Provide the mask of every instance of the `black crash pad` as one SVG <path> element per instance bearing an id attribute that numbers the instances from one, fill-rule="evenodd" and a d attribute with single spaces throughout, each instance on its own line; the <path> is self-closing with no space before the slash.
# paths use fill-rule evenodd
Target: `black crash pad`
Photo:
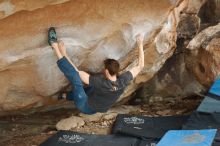
<path id="1" fill-rule="evenodd" d="M 123 115 L 118 115 L 114 124 L 114 126 L 112 132 L 112 133 L 117 134 L 121 134 L 128 135 L 141 138 L 143 139 L 147 139 L 151 138 L 156 139 L 160 139 L 167 131 L 172 130 L 177 130 L 181 129 L 183 124 L 185 124 L 188 118 L 188 116 L 175 116 L 155 117 L 137 116 L 125 115 L 127 114 Z"/>
<path id="2" fill-rule="evenodd" d="M 118 135 L 96 135 L 86 134 L 70 131 L 58 131 L 58 132 L 40 145 L 41 146 L 151 146 L 156 144 L 152 141 L 148 140 L 149 141 L 144 141 L 140 139 L 133 137 Z"/>
<path id="3" fill-rule="evenodd" d="M 217 100 L 213 98 L 206 96 L 201 103 L 197 109 L 198 112 L 211 113 L 220 113 L 220 100 Z"/>
<path id="4" fill-rule="evenodd" d="M 215 142 L 211 145 L 214 146 L 220 146 L 220 142 L 216 141 L 213 141 Z"/>
<path id="5" fill-rule="evenodd" d="M 194 112 L 189 118 L 187 123 L 183 125 L 183 129 L 188 130 L 193 130 L 210 129 L 217 129 L 217 133 L 215 137 L 215 141 L 213 145 L 214 146 L 218 146 L 216 145 L 220 144 L 220 113 L 206 113 Z"/>

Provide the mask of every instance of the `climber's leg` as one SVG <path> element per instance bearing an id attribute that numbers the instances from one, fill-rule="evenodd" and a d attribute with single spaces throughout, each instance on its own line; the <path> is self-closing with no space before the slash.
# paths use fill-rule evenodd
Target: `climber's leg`
<path id="1" fill-rule="evenodd" d="M 88 98 L 83 87 L 83 84 L 80 78 L 79 74 L 75 69 L 68 61 L 65 56 L 57 61 L 58 66 L 62 72 L 63 72 L 66 77 L 71 83 L 73 90 L 69 93 L 67 95 L 67 99 L 72 100 L 74 100 L 74 102 L 77 108 L 82 112 L 86 114 L 93 114 L 96 112 L 93 112 L 90 108 L 88 104 Z"/>
<path id="2" fill-rule="evenodd" d="M 59 49 L 59 44 L 57 43 L 57 39 L 55 30 L 54 28 L 50 28 L 48 32 L 48 42 L 52 47 L 54 49 L 57 56 L 59 60 L 58 59 L 57 64 L 59 68 L 64 74 L 67 79 L 71 82 L 74 92 L 72 91 L 71 95 L 71 99 L 75 101 L 74 102 L 77 108 L 82 112 L 86 114 L 92 114 L 96 113 L 94 112 L 90 109 L 87 100 L 88 102 L 88 98 L 84 90 L 82 81 L 77 70 L 68 60 L 61 52 Z M 63 42 L 60 46 L 61 50 L 64 46 L 64 45 Z M 68 97 L 66 98 L 69 98 L 69 96 L 67 95 Z M 66 50 L 65 48 L 64 52 Z"/>
<path id="3" fill-rule="evenodd" d="M 77 72 L 79 70 L 77 68 L 68 56 L 66 50 L 66 48 L 63 42 L 61 41 L 59 41 L 58 44 L 59 49 L 62 55 L 65 56 L 69 63 L 74 67 Z"/>

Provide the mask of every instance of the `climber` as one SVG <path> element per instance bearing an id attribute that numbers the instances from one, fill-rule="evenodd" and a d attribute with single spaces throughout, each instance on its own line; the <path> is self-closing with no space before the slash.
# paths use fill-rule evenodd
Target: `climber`
<path id="1" fill-rule="evenodd" d="M 129 70 L 122 74 L 118 76 L 119 70 L 119 62 L 113 59 L 108 59 L 104 60 L 104 65 L 105 67 L 102 74 L 95 75 L 91 75 L 84 71 L 78 70 L 77 68 L 69 58 L 66 52 L 66 49 L 63 42 L 57 40 L 56 32 L 54 27 L 50 27 L 48 31 L 48 42 L 52 47 L 55 53 L 58 58 L 57 64 L 60 70 L 64 73 L 65 77 L 69 80 L 73 88 L 73 90 L 69 92 L 63 92 L 61 96 L 58 96 L 58 99 L 63 99 L 70 100 L 74 101 L 75 105 L 82 113 L 89 114 L 93 114 L 97 112 L 106 112 L 116 101 L 122 93 L 131 80 L 133 80 L 144 67 L 144 61 L 143 40 L 143 36 L 139 34 L 137 37 L 137 41 L 138 49 L 139 53 L 138 64 Z M 84 84 L 89 87 L 84 88 Z"/>

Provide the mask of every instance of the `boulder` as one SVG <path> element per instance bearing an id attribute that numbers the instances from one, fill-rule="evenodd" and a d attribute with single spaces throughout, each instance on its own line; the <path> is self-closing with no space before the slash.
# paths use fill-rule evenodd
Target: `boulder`
<path id="1" fill-rule="evenodd" d="M 130 69 L 137 63 L 136 46 L 136 42 L 135 38 L 138 33 L 142 33 L 145 37 L 144 41 L 145 59 L 145 67 L 135 80 L 130 84 L 125 92 L 120 99 L 126 98 L 134 92 L 142 83 L 147 81 L 153 77 L 163 65 L 168 58 L 173 55 L 176 47 L 177 33 L 177 27 L 180 21 L 180 15 L 182 11 L 193 13 L 197 13 L 201 6 L 206 0 L 147 0 L 143 1 L 139 0 L 120 0 L 116 1 L 112 0 L 108 0 L 104 1 L 100 0 L 47 0 L 43 1 L 25 0 L 4 0 L 0 2 L 0 69 L 0 95 L 0 111 L 7 111 L 45 106 L 52 103 L 52 96 L 56 96 L 60 90 L 68 85 L 68 82 L 57 67 L 56 62 L 57 60 L 51 48 L 47 43 L 47 31 L 49 26 L 55 26 L 57 30 L 58 36 L 66 45 L 68 54 L 79 69 L 91 72 L 101 72 L 103 60 L 107 58 L 113 58 L 120 61 L 121 67 L 124 71 Z"/>
<path id="2" fill-rule="evenodd" d="M 83 119 L 79 117 L 73 116 L 70 117 L 65 119 L 60 120 L 56 125 L 56 129 L 59 130 L 71 130 L 73 128 L 78 128 L 84 125 L 85 123 Z"/>
<path id="3" fill-rule="evenodd" d="M 220 49 L 219 51 L 220 45 L 220 23 L 216 25 L 211 27 L 209 27 L 202 31 L 192 39 L 187 47 L 190 51 L 186 59 L 187 67 L 195 76 L 196 78 L 200 83 L 208 88 L 213 82 L 220 72 Z"/>
<path id="4" fill-rule="evenodd" d="M 136 112 L 141 109 L 140 108 L 139 106 L 128 106 L 124 105 L 120 106 L 114 107 L 109 110 L 105 113 L 97 113 L 92 115 L 88 115 L 80 113 L 79 116 L 86 122 L 97 122 L 103 120 L 109 120 L 113 119 L 119 114 L 128 114 L 132 112 Z"/>
<path id="5" fill-rule="evenodd" d="M 176 98 L 193 96 L 205 91 L 206 90 L 195 78 L 194 74 L 186 68 L 186 61 L 188 57 L 188 51 L 186 48 L 189 43 L 202 28 L 201 23 L 202 16 L 205 15 L 200 11 L 215 11 L 205 5 L 211 1 L 189 1 L 187 9 L 180 14 L 180 20 L 178 24 L 177 31 L 176 47 L 174 52 L 172 56 L 168 59 L 166 61 L 162 68 L 155 74 L 153 78 L 144 83 L 143 86 L 136 91 L 136 95 L 143 105 L 146 102 L 151 102 L 153 97 L 169 98 L 170 97 Z M 202 10 L 198 9 L 202 6 Z"/>

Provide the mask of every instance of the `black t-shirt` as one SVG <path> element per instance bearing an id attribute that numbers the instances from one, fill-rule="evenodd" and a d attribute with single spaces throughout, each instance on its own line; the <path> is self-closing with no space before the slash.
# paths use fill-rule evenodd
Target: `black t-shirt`
<path id="1" fill-rule="evenodd" d="M 123 92 L 124 90 L 132 79 L 133 79 L 133 77 L 130 71 L 128 71 L 118 76 L 116 81 L 112 81 L 105 78 L 104 75 L 101 74 L 97 75 L 90 75 L 89 81 L 89 85 L 93 87 L 94 89 L 93 91 L 89 93 L 88 97 L 88 103 L 91 109 L 97 112 L 106 112 L 115 102 Z"/>

